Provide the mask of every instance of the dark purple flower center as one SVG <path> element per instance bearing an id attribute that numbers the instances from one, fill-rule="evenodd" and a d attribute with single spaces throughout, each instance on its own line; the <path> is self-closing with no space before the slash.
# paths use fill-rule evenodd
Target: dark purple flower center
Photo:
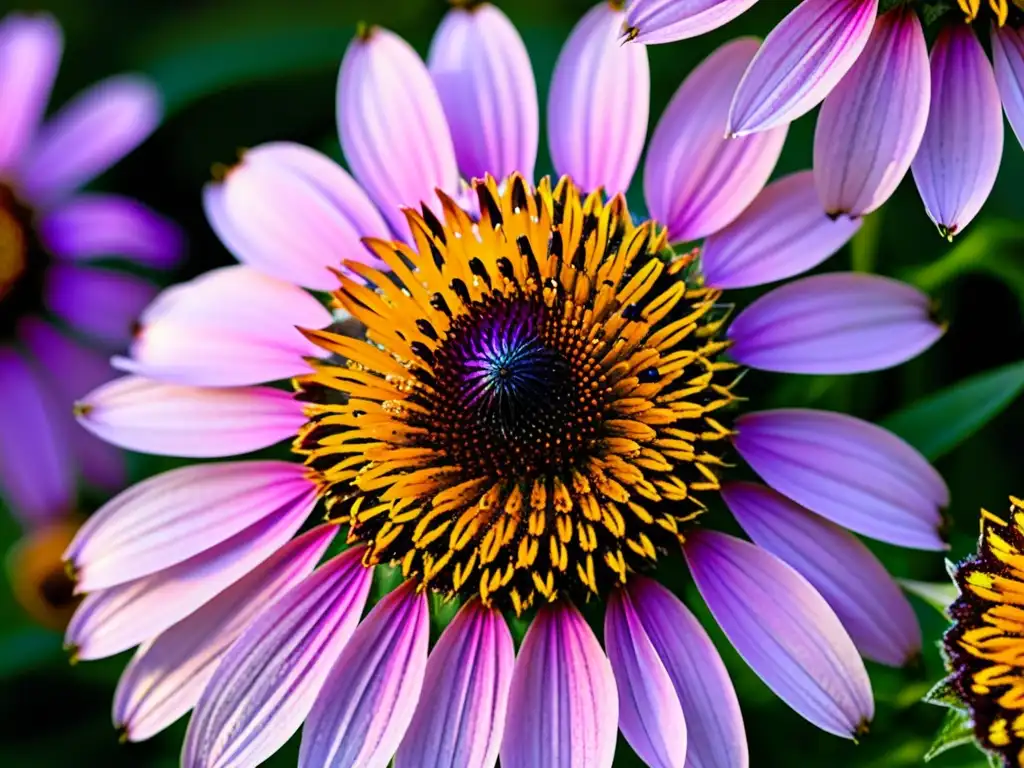
<path id="1" fill-rule="evenodd" d="M 11 335 L 19 318 L 32 311 L 39 309 L 48 257 L 35 237 L 32 225 L 32 211 L 19 201 L 11 189 L 0 181 L 0 339 Z"/>

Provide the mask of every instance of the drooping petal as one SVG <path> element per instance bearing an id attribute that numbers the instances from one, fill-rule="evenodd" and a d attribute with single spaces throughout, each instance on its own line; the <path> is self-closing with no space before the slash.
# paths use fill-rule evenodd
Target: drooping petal
<path id="1" fill-rule="evenodd" d="M 500 753 L 503 768 L 610 768 L 614 755 L 619 706 L 616 685 L 610 663 L 578 610 L 569 603 L 558 603 L 542 607 L 525 635 L 513 672 L 507 722 Z"/>
<path id="2" fill-rule="evenodd" d="M 337 117 L 342 149 L 355 177 L 378 206 L 396 233 L 407 238 L 408 226 L 401 207 L 419 208 L 422 203 L 434 204 L 438 188 L 452 195 L 457 192 L 459 179 L 453 142 L 438 93 L 424 64 L 416 53 L 404 40 L 388 30 L 375 27 L 358 36 L 348 47 L 341 65 L 337 96 Z"/>
<path id="3" fill-rule="evenodd" d="M 21 171 L 23 192 L 33 203 L 44 205 L 88 182 L 125 156 L 149 136 L 157 126 L 162 116 L 161 99 L 154 83 L 143 77 L 132 75 L 119 75 L 101 81 L 79 95 L 43 126 L 29 152 Z"/>
<path id="4" fill-rule="evenodd" d="M 627 588 L 638 618 L 670 677 L 684 712 L 688 734 L 686 768 L 746 768 L 749 760 L 744 726 L 738 700 L 727 671 L 712 641 L 697 620 L 678 598 L 655 580 L 644 577 L 632 577 Z"/>
<path id="5" fill-rule="evenodd" d="M 941 30 L 931 52 L 932 101 L 927 126 L 920 149 L 912 165 L 912 173 L 927 212 L 944 237 L 951 237 L 962 231 L 978 213 L 994 186 L 1002 154 L 1003 142 L 1003 121 L 1000 106 L 1000 96 L 991 64 L 969 25 L 952 23 Z"/>
<path id="6" fill-rule="evenodd" d="M 855 63 L 867 44 L 877 14 L 878 0 L 804 0 L 773 29 L 746 72 L 734 96 L 728 120 L 728 133 L 741 136 L 791 122 L 809 111 L 826 97 Z"/>
<path id="7" fill-rule="evenodd" d="M 786 176 L 768 185 L 732 223 L 707 238 L 701 250 L 702 271 L 709 286 L 726 289 L 750 287 L 788 278 L 817 266 L 839 250 L 859 230 L 860 222 L 846 217 L 832 219 L 823 212 L 815 187 L 813 173 L 806 171 Z"/>
<path id="8" fill-rule="evenodd" d="M 428 67 L 438 91 L 452 135 L 459 168 L 466 178 L 483 178 L 488 173 L 500 180 L 518 170 L 527 179 L 533 179 L 539 139 L 539 123 L 537 90 L 529 54 L 515 27 L 503 12 L 490 3 L 450 9 L 435 33 L 428 57 Z"/>
<path id="9" fill-rule="evenodd" d="M 879 16 L 866 48 L 852 68 L 824 101 L 817 121 L 814 145 L 814 172 L 822 205 L 829 214 L 858 217 L 874 211 L 891 196 L 909 169 L 923 138 L 929 110 L 931 89 L 927 47 L 921 22 L 913 8 L 905 6 Z"/>
<path id="10" fill-rule="evenodd" d="M 622 45 L 620 39 L 625 13 L 602 1 L 586 13 L 573 29 L 556 62 L 547 105 L 548 144 L 557 175 L 570 175 L 577 186 L 588 192 L 603 187 L 610 196 L 628 190 L 645 142 L 649 113 L 650 75 L 646 49 L 642 46 Z"/>
<path id="11" fill-rule="evenodd" d="M 724 131 L 731 95 L 758 48 L 758 42 L 751 38 L 741 38 L 721 46 L 693 70 L 676 92 L 655 128 L 644 166 L 644 197 L 652 218 L 668 227 L 670 239 L 675 242 L 699 239 L 719 230 L 737 218 L 760 193 L 777 163 L 788 128 L 784 126 L 757 136 L 727 140 Z"/>
<path id="12" fill-rule="evenodd" d="M 126 376 L 92 391 L 76 403 L 78 422 L 89 431 L 107 441 L 128 449 L 151 454 L 202 458 L 237 455 L 260 449 L 293 437 L 306 420 L 302 404 L 289 392 L 268 387 L 222 388 L 191 387 L 162 383 L 134 376 Z"/>
<path id="13" fill-rule="evenodd" d="M 331 322 L 330 313 L 312 296 L 298 287 L 270 277 L 246 266 L 233 266 L 214 270 L 190 282 L 164 291 L 142 314 L 131 352 L 132 358 L 114 358 L 114 366 L 121 370 L 172 383 L 200 386 L 240 386 L 287 378 L 309 372 L 311 368 L 303 358 L 307 356 L 324 356 L 325 352 L 305 338 L 297 328 L 323 328 Z"/>
<path id="14" fill-rule="evenodd" d="M 785 703 L 822 730 L 846 738 L 855 738 L 872 718 L 875 710 L 869 678 L 855 646 L 831 608 L 804 577 L 770 553 L 749 543 L 715 531 L 699 531 L 688 538 L 683 549 L 698 589 L 722 630 L 746 662 Z"/>
<path id="15" fill-rule="evenodd" d="M 182 756 L 182 768 L 257 766 L 281 747 L 302 724 L 336 661 L 353 636 L 370 588 L 372 571 L 361 564 L 363 549 L 356 546 L 327 563 L 265 610 L 228 651 L 199 699 L 187 731 Z"/>
<path id="16" fill-rule="evenodd" d="M 341 269 L 344 259 L 377 264 L 376 258 L 361 243 L 363 237 L 388 238 L 388 225 L 353 178 L 330 158 L 308 147 L 288 142 L 274 142 L 246 151 L 240 163 L 226 172 L 223 180 L 211 182 L 204 188 L 204 206 L 209 222 L 227 248 L 242 262 L 278 279 L 319 290 L 330 290 L 337 287 L 338 279 L 329 269 Z"/>
<path id="17" fill-rule="evenodd" d="M 55 264 L 48 270 L 43 290 L 44 300 L 49 309 L 69 326 L 110 347 L 121 347 L 129 342 L 135 325 L 143 311 L 158 291 L 150 282 L 132 274 L 73 264 Z"/>
<path id="18" fill-rule="evenodd" d="M 429 657 L 421 696 L 411 723 L 395 757 L 395 768 L 493 768 L 497 759 L 505 724 L 509 690 L 515 657 L 511 633 L 501 614 L 472 601 L 462 608 L 442 634 Z"/>
<path id="19" fill-rule="evenodd" d="M 141 741 L 149 738 L 173 723 L 195 705 L 220 661 L 238 636 L 269 606 L 310 574 L 336 535 L 338 527 L 334 525 L 321 525 L 284 546 L 249 574 L 163 633 L 137 652 L 120 677 L 114 702 L 113 721 L 129 741 Z"/>
<path id="20" fill-rule="evenodd" d="M 179 563 L 217 545 L 262 520 L 285 515 L 304 517 L 316 503 L 316 485 L 300 463 L 269 460 L 229 462 L 195 465 L 171 470 L 143 481 L 116 496 L 88 519 L 64 554 L 74 571 L 79 592 L 90 592 L 134 580 Z"/>
<path id="21" fill-rule="evenodd" d="M 625 35 L 631 40 L 639 44 L 652 44 L 672 42 L 699 36 L 723 26 L 749 9 L 758 0 L 634 0 L 628 4 Z"/>
<path id="22" fill-rule="evenodd" d="M 687 754 L 687 727 L 679 697 L 668 672 L 640 619 L 627 591 L 618 590 L 611 595 L 606 609 L 604 634 L 605 646 L 620 695 L 619 724 L 624 736 L 644 763 L 652 768 L 684 768 Z"/>
<path id="23" fill-rule="evenodd" d="M 183 234 L 172 222 L 135 200 L 114 195 L 90 193 L 79 195 L 45 214 L 40 223 L 39 232 L 43 245 L 58 257 L 70 260 L 87 260 L 116 256 L 124 257 L 146 266 L 163 269 L 173 266 L 183 253 Z"/>
<path id="24" fill-rule="evenodd" d="M 915 449 L 885 429 L 844 414 L 802 409 L 783 409 L 742 415 L 736 422 L 735 447 L 745 461 L 773 488 L 822 517 L 866 536 L 906 547 L 934 550 L 947 548 L 938 531 L 942 523 L 940 510 L 949 505 L 949 490 L 939 474 Z"/>
<path id="25" fill-rule="evenodd" d="M 834 273 L 813 276 L 783 285 L 762 296 L 741 312 L 729 326 L 728 335 L 733 344 L 728 352 L 734 359 L 748 367 L 780 372 L 810 374 L 848 374 L 886 369 L 915 357 L 931 346 L 944 333 L 944 326 L 933 319 L 931 298 L 915 288 L 890 278 L 862 273 Z"/>
<path id="26" fill-rule="evenodd" d="M 875 555 L 854 536 L 836 525 L 812 513 L 778 493 L 760 484 L 735 482 L 723 486 L 722 497 L 742 527 L 756 544 L 786 562 L 809 581 L 834 610 L 862 654 L 868 658 L 892 666 L 902 666 L 920 652 L 922 639 L 916 616 L 902 591 Z"/>
<path id="27" fill-rule="evenodd" d="M 1006 115 L 1020 143 L 1024 146 L 1024 28 L 1014 29 L 1009 26 L 1004 26 L 995 30 L 991 36 L 995 78 Z"/>
<path id="28" fill-rule="evenodd" d="M 429 637 L 429 614 L 426 595 L 421 593 L 413 582 L 407 582 L 378 603 L 360 626 L 340 656 L 316 699 L 303 731 L 298 764 L 302 768 L 384 768 L 389 764 L 413 717 L 424 681 Z"/>

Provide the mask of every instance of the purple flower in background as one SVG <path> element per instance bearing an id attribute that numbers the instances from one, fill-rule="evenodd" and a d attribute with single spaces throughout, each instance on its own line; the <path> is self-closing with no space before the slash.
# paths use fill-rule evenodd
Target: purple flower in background
<path id="1" fill-rule="evenodd" d="M 651 221 L 635 222 L 622 195 L 636 172 L 648 121 L 649 76 L 645 48 L 619 44 L 624 12 L 602 2 L 580 20 L 558 58 L 548 104 L 549 142 L 560 181 L 532 178 L 539 138 L 534 75 L 515 28 L 487 3 L 449 11 L 425 64 L 402 39 L 382 28 L 363 29 L 344 54 L 337 91 L 340 140 L 353 176 L 314 150 L 286 142 L 257 146 L 204 191 L 209 222 L 240 262 L 164 292 L 146 310 L 129 356 L 116 363 L 131 374 L 93 390 L 77 407 L 82 426 L 118 446 L 164 455 L 225 459 L 288 441 L 291 460 L 234 459 L 185 467 L 152 478 L 117 496 L 86 523 L 64 555 L 85 598 L 65 637 L 77 658 L 96 659 L 139 647 L 117 686 L 113 718 L 128 740 L 146 740 L 192 710 L 183 752 L 185 767 L 257 766 L 302 728 L 301 766 L 471 766 L 608 768 L 619 729 L 648 766 L 748 765 L 744 724 L 729 676 L 708 635 L 681 600 L 656 581 L 658 563 L 681 548 L 701 595 L 741 656 L 792 709 L 831 734 L 854 738 L 874 714 L 871 687 L 860 655 L 899 667 L 919 652 L 921 636 L 908 602 L 879 562 L 851 531 L 899 545 L 938 551 L 946 484 L 915 450 L 878 426 L 836 413 L 799 409 L 738 413 L 741 366 L 786 373 L 851 373 L 891 367 L 920 353 L 942 336 L 926 295 L 883 277 L 837 273 L 805 278 L 771 290 L 729 322 L 724 292 L 784 280 L 822 263 L 852 236 L 859 224 L 823 214 L 809 170 L 769 183 L 787 128 L 729 140 L 722 136 L 732 94 L 759 45 L 747 38 L 724 45 L 690 74 L 655 127 L 642 176 Z M 709 530 L 716 496 L 730 508 L 752 542 Z M 374 570 L 389 567 L 401 584 L 364 615 Z M 430 650 L 429 613 L 448 599 L 459 610 Z M 605 604 L 603 647 L 576 605 Z M 728 466 L 744 459 L 766 484 L 727 481 Z M 518 655 L 504 615 L 530 617 Z M 344 527 L 347 549 L 317 565 Z M 320 504 L 327 522 L 299 533 Z M 701 239 L 700 249 L 678 253 L 671 244 Z M 332 292 L 330 310 L 309 290 Z"/>

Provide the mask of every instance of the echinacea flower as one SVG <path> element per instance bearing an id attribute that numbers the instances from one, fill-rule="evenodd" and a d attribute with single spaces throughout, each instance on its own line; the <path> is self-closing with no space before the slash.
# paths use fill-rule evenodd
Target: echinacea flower
<path id="1" fill-rule="evenodd" d="M 77 429 L 70 414 L 74 399 L 111 378 L 106 360 L 111 351 L 127 346 L 135 318 L 156 292 L 147 280 L 106 265 L 108 257 L 125 257 L 144 267 L 165 268 L 177 258 L 182 240 L 175 226 L 138 202 L 114 195 L 78 192 L 79 188 L 127 154 L 153 131 L 162 113 L 156 88 L 143 78 L 127 75 L 113 77 L 90 88 L 41 125 L 62 52 L 62 33 L 50 16 L 12 13 L 0 21 L 0 375 L 4 396 L 0 405 L 0 497 L 28 530 L 29 538 L 10 559 L 15 590 L 37 617 L 48 599 L 64 593 L 56 587 L 63 571 L 59 555 L 70 539 L 69 522 L 76 511 L 76 475 L 108 491 L 122 486 L 125 478 L 120 451 Z M 48 553 L 49 573 L 39 559 Z M 67 605 L 53 605 L 57 616 Z"/>
<path id="2" fill-rule="evenodd" d="M 425 65 L 403 40 L 382 28 L 363 29 L 343 57 L 337 98 L 342 147 L 356 178 L 313 150 L 283 142 L 254 148 L 204 193 L 211 224 L 241 262 L 165 292 L 146 311 L 123 377 L 86 396 L 78 409 L 83 426 L 120 446 L 178 456 L 227 457 L 290 440 L 291 460 L 233 460 L 174 469 L 124 492 L 88 521 L 65 554 L 85 600 L 69 626 L 66 643 L 84 660 L 140 646 L 117 687 L 113 718 L 128 740 L 146 739 L 193 709 L 182 756 L 186 767 L 256 766 L 302 728 L 301 766 L 474 766 L 611 766 L 618 729 L 649 766 L 748 765 L 746 741 L 736 693 L 708 635 L 680 599 L 657 581 L 658 564 L 682 553 L 714 617 L 752 668 L 796 711 L 829 733 L 852 738 L 874 713 L 870 685 L 860 654 L 897 667 L 918 653 L 921 636 L 908 602 L 878 561 L 848 529 L 897 544 L 938 551 L 947 486 L 918 452 L 881 428 L 846 415 L 801 409 L 742 413 L 741 366 L 793 373 L 846 373 L 890 367 L 918 354 L 942 335 L 926 295 L 885 277 L 838 273 L 805 278 L 769 292 L 731 320 L 725 290 L 779 281 L 819 264 L 849 240 L 858 224 L 823 215 L 808 171 L 765 185 L 781 150 L 785 129 L 729 141 L 722 136 L 731 93 L 759 44 L 747 38 L 721 47 L 688 77 L 654 131 L 643 177 L 651 221 L 635 222 L 622 193 L 634 174 L 647 121 L 648 83 L 645 48 L 618 44 L 622 11 L 601 2 L 578 23 L 558 60 L 547 115 L 558 181 L 528 179 L 514 168 L 533 168 L 537 143 L 533 75 L 511 21 L 487 3 L 452 9 Z M 754 542 L 709 530 L 706 509 L 719 493 Z M 361 620 L 375 567 L 394 567 L 402 582 Z M 428 616 L 438 603 L 459 609 L 431 651 Z M 725 480 L 738 456 L 769 484 Z M 603 647 L 580 607 L 605 605 Z M 530 621 L 518 654 L 505 615 Z M 317 567 L 341 529 L 348 548 Z M 294 537 L 321 504 L 327 521 Z M 670 244 L 703 238 L 702 249 L 678 254 Z M 332 314 L 305 287 L 332 293 Z M 261 383 L 293 378 L 293 392 Z"/>
<path id="3" fill-rule="evenodd" d="M 822 103 L 815 136 L 814 171 L 821 203 L 830 215 L 864 216 L 882 206 L 911 168 L 927 212 L 943 236 L 951 239 L 976 216 L 994 186 L 1003 150 L 1001 102 L 1019 138 L 1024 130 L 1024 6 L 1020 0 L 958 0 L 960 11 L 946 14 L 929 58 L 920 15 L 927 10 L 924 3 L 898 3 L 879 15 L 879 0 L 803 0 L 769 35 L 736 90 L 728 121 L 730 135 L 742 136 L 787 124 Z M 624 36 L 637 42 L 658 43 L 693 36 L 717 27 L 753 5 L 741 0 L 632 0 Z M 995 73 L 972 27 L 990 20 Z"/>

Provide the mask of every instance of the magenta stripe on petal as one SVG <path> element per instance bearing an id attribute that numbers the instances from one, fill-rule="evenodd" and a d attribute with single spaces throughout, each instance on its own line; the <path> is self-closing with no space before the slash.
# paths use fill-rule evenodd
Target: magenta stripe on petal
<path id="1" fill-rule="evenodd" d="M 1002 154 L 1003 142 L 1003 122 L 998 89 L 991 64 L 969 24 L 946 25 L 940 32 L 931 52 L 932 103 L 924 139 L 912 166 L 913 175 L 928 214 L 944 236 L 952 237 L 962 231 L 978 213 L 994 186 Z"/>
<path id="2" fill-rule="evenodd" d="M 306 420 L 302 404 L 289 392 L 268 387 L 226 388 L 201 388 L 162 383 L 134 376 L 126 376 L 103 386 L 83 397 L 76 405 L 79 423 L 91 432 L 107 441 L 128 449 L 151 454 L 192 457 L 219 457 L 247 453 L 294 437 Z"/>
<path id="3" fill-rule="evenodd" d="M 832 215 L 862 216 L 878 208 L 891 196 L 909 169 L 923 138 L 929 110 L 931 88 L 927 47 L 922 27 L 915 10 L 905 6 L 879 16 L 863 54 L 823 103 L 817 122 L 814 146 L 814 173 L 823 206 Z"/>
<path id="4" fill-rule="evenodd" d="M 686 762 L 687 750 L 687 727 L 679 697 L 671 679 L 638 615 L 628 592 L 617 589 L 609 598 L 605 615 L 604 641 L 619 693 L 619 725 L 626 739 L 646 765 L 652 768 L 683 768 Z"/>
<path id="5" fill-rule="evenodd" d="M 279 749 L 300 727 L 335 662 L 355 631 L 372 582 L 372 570 L 362 566 L 363 547 L 356 547 L 332 559 L 266 609 L 228 650 L 198 701 L 186 734 L 181 763 L 182 768 L 197 768 L 257 766 Z"/>
<path id="6" fill-rule="evenodd" d="M 873 28 L 879 0 L 803 0 L 768 36 L 744 76 L 734 96 L 729 117 L 729 133 L 740 136 L 788 123 L 803 115 L 823 100 L 851 68 L 863 51 Z"/>
<path id="7" fill-rule="evenodd" d="M 745 661 L 784 702 L 820 729 L 845 738 L 855 738 L 873 717 L 874 709 L 870 680 L 855 646 L 830 607 L 805 578 L 775 556 L 750 543 L 717 532 L 699 531 L 688 538 L 683 549 L 698 589 L 721 628 Z"/>
<path id="8" fill-rule="evenodd" d="M 138 276 L 116 271 L 72 264 L 55 264 L 47 272 L 43 291 L 44 301 L 49 309 L 69 326 L 108 346 L 121 347 L 130 341 L 133 329 L 143 310 L 156 294 L 156 287 Z"/>
<path id="9" fill-rule="evenodd" d="M 684 712 L 688 734 L 686 768 L 747 768 L 749 759 L 743 720 L 737 697 L 725 666 L 709 636 L 689 610 L 667 589 L 652 579 L 638 576 L 631 578 L 627 590 L 643 628 L 670 677 Z"/>
<path id="10" fill-rule="evenodd" d="M 940 510 L 949 504 L 949 491 L 940 475 L 913 447 L 883 428 L 844 414 L 802 409 L 783 409 L 749 414 L 737 418 L 734 445 L 745 461 L 772 487 L 808 509 L 836 523 L 871 538 L 918 549 L 939 550 L 947 548 L 939 533 L 942 522 Z"/>
<path id="11" fill-rule="evenodd" d="M 728 335 L 733 344 L 728 353 L 744 366 L 777 372 L 811 374 L 847 374 L 885 369 L 915 357 L 931 346 L 944 333 L 944 326 L 933 320 L 931 299 L 916 288 L 886 277 L 859 273 L 834 273 L 808 277 L 779 287 L 759 298 L 740 313 L 729 326 Z"/>
<path id="12" fill-rule="evenodd" d="M 708 285 L 718 288 L 730 289 L 754 286 L 781 280 L 806 271 L 823 262 L 842 247 L 859 230 L 860 222 L 844 217 L 833 219 L 823 213 L 815 187 L 812 171 L 804 171 L 786 176 L 768 185 L 732 223 L 706 240 L 701 251 L 701 266 Z"/>
<path id="13" fill-rule="evenodd" d="M 196 465 L 172 470 L 148 479 L 119 494 L 85 522 L 63 556 L 75 571 L 77 591 L 89 592 L 133 580 L 184 561 L 228 539 L 260 521 L 284 515 L 304 517 L 316 502 L 316 485 L 300 463 L 280 461 L 243 461 Z"/>
<path id="14" fill-rule="evenodd" d="M 699 239 L 719 230 L 737 218 L 758 195 L 771 174 L 780 155 L 787 131 L 785 126 L 761 135 L 735 139 L 725 139 L 725 127 L 731 95 L 758 48 L 758 41 L 752 38 L 742 38 L 723 45 L 702 62 L 686 79 L 675 94 L 655 128 L 645 162 L 644 175 L 645 198 L 651 217 L 668 227 L 670 239 L 675 242 Z"/>
<path id="15" fill-rule="evenodd" d="M 1024 28 L 1014 29 L 1009 26 L 995 29 L 991 37 L 994 65 L 994 72 L 1005 113 L 1020 143 L 1024 146 Z"/>
<path id="16" fill-rule="evenodd" d="M 719 28 L 748 10 L 758 0 L 632 0 L 627 9 L 626 23 L 629 39 L 639 44 L 652 44 L 672 42 L 699 36 Z"/>
<path id="17" fill-rule="evenodd" d="M 389 764 L 413 717 L 424 681 L 429 637 L 429 614 L 426 595 L 412 582 L 407 582 L 382 600 L 368 615 L 338 659 L 315 702 L 304 728 L 298 763 L 301 768 L 384 768 Z"/>
<path id="18" fill-rule="evenodd" d="M 539 138 L 539 111 L 536 84 L 528 52 L 514 25 L 498 7 L 485 3 L 451 9 L 438 27 L 430 47 L 428 66 L 441 99 L 452 134 L 459 167 L 466 178 L 482 178 L 488 173 L 500 180 L 516 171 L 533 181 Z"/>
<path id="19" fill-rule="evenodd" d="M 474 601 L 463 607 L 442 634 L 428 660 L 422 692 L 412 721 L 395 757 L 395 768 L 494 768 L 505 726 L 509 690 L 515 657 L 512 636 L 502 615 Z"/>
<path id="20" fill-rule="evenodd" d="M 506 727 L 500 753 L 502 768 L 610 768 L 614 757 L 619 707 L 615 679 L 609 662 L 593 633 L 577 609 L 569 603 L 555 603 L 541 608 L 525 636 L 514 668 Z"/>
<path id="21" fill-rule="evenodd" d="M 922 640 L 916 616 L 902 591 L 875 555 L 854 536 L 836 525 L 812 513 L 778 493 L 760 484 L 736 482 L 723 485 L 722 496 L 742 527 L 757 545 L 777 556 L 806 578 L 834 610 L 862 654 L 878 662 L 892 666 L 903 666 L 920 652 Z"/>
<path id="22" fill-rule="evenodd" d="M 137 652 L 120 677 L 114 702 L 113 721 L 130 741 L 141 741 L 151 737 L 173 723 L 195 705 L 221 659 L 238 636 L 271 604 L 310 574 L 336 535 L 338 526 L 322 525 L 287 544 L 249 574 L 185 618 L 165 631 Z"/>
<path id="23" fill-rule="evenodd" d="M 575 26 L 560 53 L 556 63 L 547 103 L 548 141 L 552 160 L 558 175 L 570 175 L 576 184 L 587 192 L 602 188 L 610 195 L 627 191 L 635 171 L 645 142 L 649 115 L 650 75 L 646 49 L 642 46 L 623 45 L 620 40 L 625 14 L 607 2 L 602 2 L 589 10 Z"/>

